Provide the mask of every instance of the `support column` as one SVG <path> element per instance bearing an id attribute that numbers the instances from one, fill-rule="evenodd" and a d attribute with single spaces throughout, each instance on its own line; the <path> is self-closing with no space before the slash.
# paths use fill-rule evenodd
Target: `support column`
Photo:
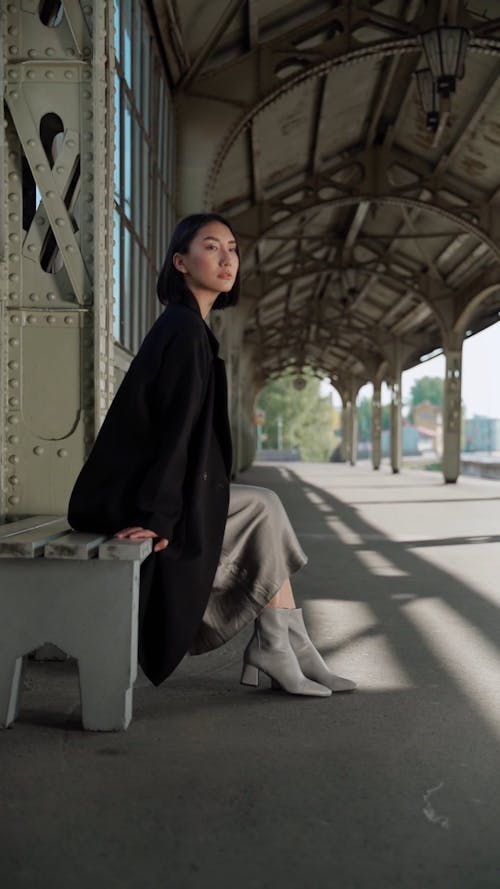
<path id="1" fill-rule="evenodd" d="M 342 433 L 341 444 L 341 454 L 343 463 L 350 460 L 351 450 L 351 445 L 352 423 L 351 421 L 352 407 L 350 399 L 341 394 L 342 400 L 342 406 L 341 429 Z"/>
<path id="2" fill-rule="evenodd" d="M 64 3 L 58 23 L 47 24 L 58 5 L 29 2 L 5 4 L 0 26 L 10 36 L 5 45 L 4 65 L 6 113 L 3 177 L 6 214 L 1 223 L 8 247 L 0 273 L 9 286 L 2 291 L 0 346 L 0 470 L 0 512 L 11 519 L 18 515 L 65 512 L 72 485 L 105 414 L 113 395 L 113 230 L 113 158 L 114 134 L 113 76 L 113 5 L 110 0 Z"/>
<path id="3" fill-rule="evenodd" d="M 358 418 L 356 402 L 356 398 L 358 389 L 353 381 L 350 388 L 350 401 L 351 405 L 350 418 L 350 429 L 349 440 L 350 444 L 349 461 L 351 466 L 355 466 L 357 461 L 358 439 Z"/>
<path id="4" fill-rule="evenodd" d="M 390 439 L 390 445 L 391 465 L 393 473 L 399 473 L 402 461 L 402 436 L 401 395 L 401 373 L 399 369 L 397 376 L 393 381 L 391 388 Z"/>
<path id="5" fill-rule="evenodd" d="M 455 483 L 460 473 L 461 433 L 461 396 L 462 374 L 462 343 L 454 342 L 455 348 L 446 349 L 446 374 L 444 384 L 443 424 L 443 445 L 442 472 L 446 483 Z"/>
<path id="6" fill-rule="evenodd" d="M 376 380 L 373 385 L 372 411 L 371 424 L 372 456 L 372 465 L 374 470 L 378 470 L 381 462 L 381 439 L 382 423 L 381 400 L 381 381 Z"/>

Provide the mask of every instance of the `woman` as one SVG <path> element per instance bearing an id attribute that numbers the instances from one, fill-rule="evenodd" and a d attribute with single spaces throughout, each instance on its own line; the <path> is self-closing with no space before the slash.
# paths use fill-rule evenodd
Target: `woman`
<path id="1" fill-rule="evenodd" d="M 234 232 L 218 214 L 194 214 L 181 221 L 175 229 L 157 285 L 158 299 L 167 306 L 144 340 L 118 390 L 71 495 L 67 518 L 76 530 L 98 530 L 131 540 L 154 539 L 153 551 L 141 566 L 139 625 L 139 663 L 155 686 L 168 676 L 187 652 L 198 654 L 218 647 L 255 618 L 255 631 L 244 653 L 243 684 L 258 685 L 260 669 L 289 693 L 322 696 L 356 687 L 354 683 L 331 674 L 307 635 L 300 609 L 296 609 L 288 576 L 307 562 L 277 494 L 264 488 L 230 484 L 232 458 L 225 367 L 218 353 L 218 342 L 205 321 L 210 309 L 223 309 L 237 303 L 239 291 L 239 253 Z"/>

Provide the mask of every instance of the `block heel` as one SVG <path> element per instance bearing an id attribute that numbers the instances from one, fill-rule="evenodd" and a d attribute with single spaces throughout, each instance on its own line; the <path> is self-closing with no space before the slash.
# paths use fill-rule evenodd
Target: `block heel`
<path id="1" fill-rule="evenodd" d="M 255 687 L 259 687 L 259 669 L 251 664 L 248 663 L 244 664 L 240 681 L 242 685 L 245 685 Z"/>

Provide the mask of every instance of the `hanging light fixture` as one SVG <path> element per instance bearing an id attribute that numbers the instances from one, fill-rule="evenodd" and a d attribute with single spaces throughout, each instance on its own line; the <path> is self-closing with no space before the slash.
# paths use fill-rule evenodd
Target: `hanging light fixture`
<path id="1" fill-rule="evenodd" d="M 463 78 L 465 70 L 465 57 L 470 35 L 464 28 L 444 25 L 423 33 L 421 39 L 423 47 L 431 73 L 436 82 L 437 91 L 443 98 L 448 98 L 456 90 L 456 81 Z"/>
<path id="2" fill-rule="evenodd" d="M 346 307 L 351 303 L 359 292 L 357 274 L 356 269 L 348 266 L 342 269 L 341 274 L 341 301 L 343 306 Z"/>
<path id="3" fill-rule="evenodd" d="M 425 68 L 414 71 L 414 74 L 417 82 L 417 86 L 422 107 L 426 115 L 427 129 L 436 133 L 439 123 L 439 114 L 438 105 L 439 101 L 436 83 L 431 72 L 430 68 Z"/>

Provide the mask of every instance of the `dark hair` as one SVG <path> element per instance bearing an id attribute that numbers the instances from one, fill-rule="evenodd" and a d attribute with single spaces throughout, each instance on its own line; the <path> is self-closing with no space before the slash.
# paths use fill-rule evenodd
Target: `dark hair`
<path id="1" fill-rule="evenodd" d="M 200 213 L 187 216 L 178 223 L 173 233 L 168 247 L 166 256 L 157 281 L 157 296 L 162 304 L 181 302 L 183 296 L 189 289 L 186 284 L 182 272 L 176 269 L 173 262 L 174 253 L 187 253 L 191 242 L 200 228 L 212 221 L 217 221 L 227 226 L 234 235 L 232 227 L 223 217 L 216 213 Z M 221 292 L 217 297 L 211 309 L 224 309 L 237 304 L 240 290 L 240 271 L 239 268 L 233 286 L 229 292 Z M 235 246 L 238 257 L 240 257 L 238 245 Z"/>

